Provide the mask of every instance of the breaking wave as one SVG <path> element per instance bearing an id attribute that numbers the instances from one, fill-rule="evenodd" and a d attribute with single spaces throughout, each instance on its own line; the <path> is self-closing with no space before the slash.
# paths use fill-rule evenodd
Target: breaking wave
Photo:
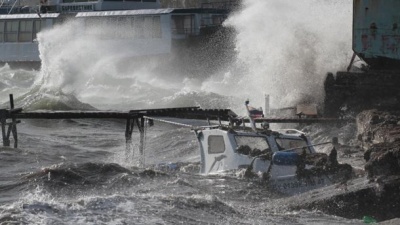
<path id="1" fill-rule="evenodd" d="M 223 108 L 228 107 L 244 113 L 242 102 L 249 98 L 255 106 L 263 105 L 263 93 L 270 94 L 272 107 L 287 107 L 304 100 L 321 102 L 323 95 L 322 85 L 326 72 L 344 69 L 351 55 L 351 2 L 343 0 L 333 2 L 312 0 L 298 1 L 244 0 L 241 9 L 231 15 L 225 23 L 226 27 L 234 28 L 235 32 L 229 32 L 234 37 L 226 39 L 235 56 L 222 56 L 210 62 L 206 62 L 208 51 L 218 47 L 210 43 L 219 37 L 210 37 L 209 46 L 197 48 L 202 52 L 202 59 L 189 70 L 184 69 L 186 60 L 181 60 L 181 65 L 172 62 L 179 54 L 159 57 L 135 56 L 142 50 L 131 46 L 122 48 L 95 35 L 83 35 L 79 21 L 69 21 L 50 30 L 42 31 L 38 36 L 42 65 L 41 72 L 30 72 L 22 75 L 17 71 L 13 71 L 16 80 L 18 76 L 27 76 L 25 83 L 14 84 L 7 81 L 8 72 L 2 73 L 6 67 L 0 69 L 0 75 L 7 77 L 0 85 L 4 91 L 18 93 L 29 93 L 20 100 L 30 102 L 26 107 L 48 109 L 91 109 L 90 106 L 101 109 L 124 109 L 187 106 L 200 106 L 210 108 Z M 104 31 L 110 28 L 95 27 Z M 213 71 L 207 70 L 212 64 Z M 31 80 L 34 73 L 36 81 Z M 95 30 L 89 34 L 99 33 Z M 190 58 L 190 54 L 183 57 Z"/>
<path id="2" fill-rule="evenodd" d="M 272 103 L 274 107 L 286 107 L 308 98 L 315 102 L 321 102 L 323 95 L 323 81 L 328 71 L 335 71 L 344 69 L 352 54 L 351 41 L 352 2 L 347 0 L 333 1 L 306 0 L 300 1 L 285 0 L 281 1 L 265 0 L 243 0 L 242 9 L 228 18 L 225 25 L 234 27 L 237 32 L 236 40 L 237 62 L 238 67 L 246 69 L 240 73 L 225 73 L 218 77 L 213 77 L 203 85 L 226 90 L 237 90 L 236 85 L 239 85 L 240 91 L 232 93 L 249 97 L 257 101 L 257 105 L 263 105 L 259 96 L 265 93 L 272 95 Z M 218 86 L 214 85 L 217 81 Z"/>

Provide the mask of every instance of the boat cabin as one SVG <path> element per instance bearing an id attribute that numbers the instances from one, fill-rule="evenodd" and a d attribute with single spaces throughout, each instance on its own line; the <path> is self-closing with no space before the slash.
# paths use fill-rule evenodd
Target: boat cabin
<path id="1" fill-rule="evenodd" d="M 267 159 L 275 153 L 282 151 L 290 153 L 302 154 L 304 150 L 307 153 L 315 153 L 315 150 L 312 146 L 309 139 L 302 132 L 294 130 L 288 130 L 283 133 L 274 132 L 270 131 L 257 133 L 255 132 L 235 131 L 231 129 L 213 129 L 208 129 L 195 131 L 199 142 L 201 158 L 201 173 L 206 174 L 226 171 L 244 168 L 248 168 L 251 163 L 253 166 L 253 172 L 258 173 L 267 172 L 270 165 L 271 160 Z M 293 170 L 297 169 L 295 164 L 288 170 L 284 170 L 289 174 L 294 174 Z"/>
<path id="2" fill-rule="evenodd" d="M 316 159 L 319 157 L 326 157 L 326 154 L 320 153 L 316 153 L 314 148 L 310 141 L 302 132 L 295 130 L 285 130 L 282 132 L 264 131 L 258 132 L 236 131 L 232 129 L 217 127 L 194 129 L 200 147 L 201 165 L 201 174 L 214 174 L 242 170 L 256 174 L 266 180 L 268 187 L 281 193 L 289 195 L 297 194 L 336 183 L 344 180 L 351 176 L 351 166 L 342 165 L 324 161 L 325 167 L 320 165 L 316 166 L 315 161 L 310 164 L 309 159 Z M 337 158 L 329 160 L 335 161 Z"/>

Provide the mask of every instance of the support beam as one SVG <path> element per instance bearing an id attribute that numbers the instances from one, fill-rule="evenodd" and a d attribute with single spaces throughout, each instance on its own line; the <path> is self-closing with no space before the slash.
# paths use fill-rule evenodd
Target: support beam
<path id="1" fill-rule="evenodd" d="M 1 116 L 0 122 L 1 124 L 2 138 L 3 142 L 3 146 L 6 147 L 10 146 L 10 142 L 8 138 L 7 139 L 6 126 L 6 117 Z M 2 111 L 1 114 L 7 113 L 4 111 L 6 110 L 0 110 Z"/>
<path id="2" fill-rule="evenodd" d="M 15 116 L 13 115 L 11 115 L 12 122 L 9 126 L 9 130 L 11 130 L 12 134 L 13 134 L 14 144 L 14 148 L 17 148 L 18 146 L 17 126 L 18 121 L 17 121 Z M 10 101 L 10 112 L 14 112 L 14 103 L 13 94 L 11 94 L 9 95 Z M 8 131 L 7 138 L 8 137 L 9 140 L 10 135 Z"/>
<path id="3" fill-rule="evenodd" d="M 127 163 L 132 161 L 134 155 L 133 151 L 132 136 L 133 131 L 134 127 L 134 119 L 128 118 L 126 124 L 125 136 L 126 140 L 125 158 Z"/>
<path id="4" fill-rule="evenodd" d="M 145 162 L 144 161 L 144 142 L 145 134 L 144 132 L 145 118 L 141 117 L 139 121 L 139 118 L 136 118 L 136 122 L 140 133 L 139 148 L 139 155 L 138 157 L 139 165 L 137 166 L 142 167 L 143 167 Z"/>

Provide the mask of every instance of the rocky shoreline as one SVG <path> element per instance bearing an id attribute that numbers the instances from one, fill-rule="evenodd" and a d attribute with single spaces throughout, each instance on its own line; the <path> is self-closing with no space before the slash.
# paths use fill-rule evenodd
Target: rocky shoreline
<path id="1" fill-rule="evenodd" d="M 311 210 L 319 210 L 325 213 L 352 219 L 374 218 L 372 221 L 382 222 L 384 224 L 400 224 L 400 203 L 400 111 L 393 112 L 373 110 L 368 110 L 362 112 L 357 115 L 356 120 L 357 131 L 356 138 L 358 142 L 356 146 L 351 146 L 341 145 L 335 146 L 339 153 L 339 161 L 349 162 L 348 156 L 347 152 L 358 152 L 363 154 L 353 154 L 353 157 L 364 158 L 364 171 L 355 171 L 353 179 L 342 185 L 331 186 L 295 196 L 285 200 L 286 205 L 289 209 L 296 210 L 304 209 Z M 354 160 L 359 162 L 359 158 Z"/>

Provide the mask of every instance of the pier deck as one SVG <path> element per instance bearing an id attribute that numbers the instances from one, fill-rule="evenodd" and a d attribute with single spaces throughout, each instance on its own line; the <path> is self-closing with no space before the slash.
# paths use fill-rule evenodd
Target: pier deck
<path id="1" fill-rule="evenodd" d="M 142 143 L 144 139 L 144 134 L 145 120 L 152 120 L 152 118 L 161 117 L 183 118 L 186 119 L 218 120 L 221 126 L 221 121 L 228 121 L 230 126 L 250 123 L 249 119 L 240 117 L 229 109 L 202 109 L 198 107 L 163 108 L 159 109 L 148 109 L 132 110 L 124 112 L 118 111 L 44 111 L 33 111 L 23 112 L 23 108 L 14 108 L 13 94 L 10 94 L 10 109 L 0 109 L 0 120 L 2 132 L 3 146 L 10 146 L 10 136 L 13 135 L 15 149 L 18 145 L 17 125 L 21 121 L 18 119 L 85 119 L 89 118 L 94 119 L 126 119 L 126 129 L 125 134 L 127 145 L 131 140 L 135 123 L 140 131 L 140 142 Z M 261 123 L 265 122 L 270 123 L 335 123 L 345 121 L 335 118 L 259 118 L 254 120 L 255 123 Z"/>

